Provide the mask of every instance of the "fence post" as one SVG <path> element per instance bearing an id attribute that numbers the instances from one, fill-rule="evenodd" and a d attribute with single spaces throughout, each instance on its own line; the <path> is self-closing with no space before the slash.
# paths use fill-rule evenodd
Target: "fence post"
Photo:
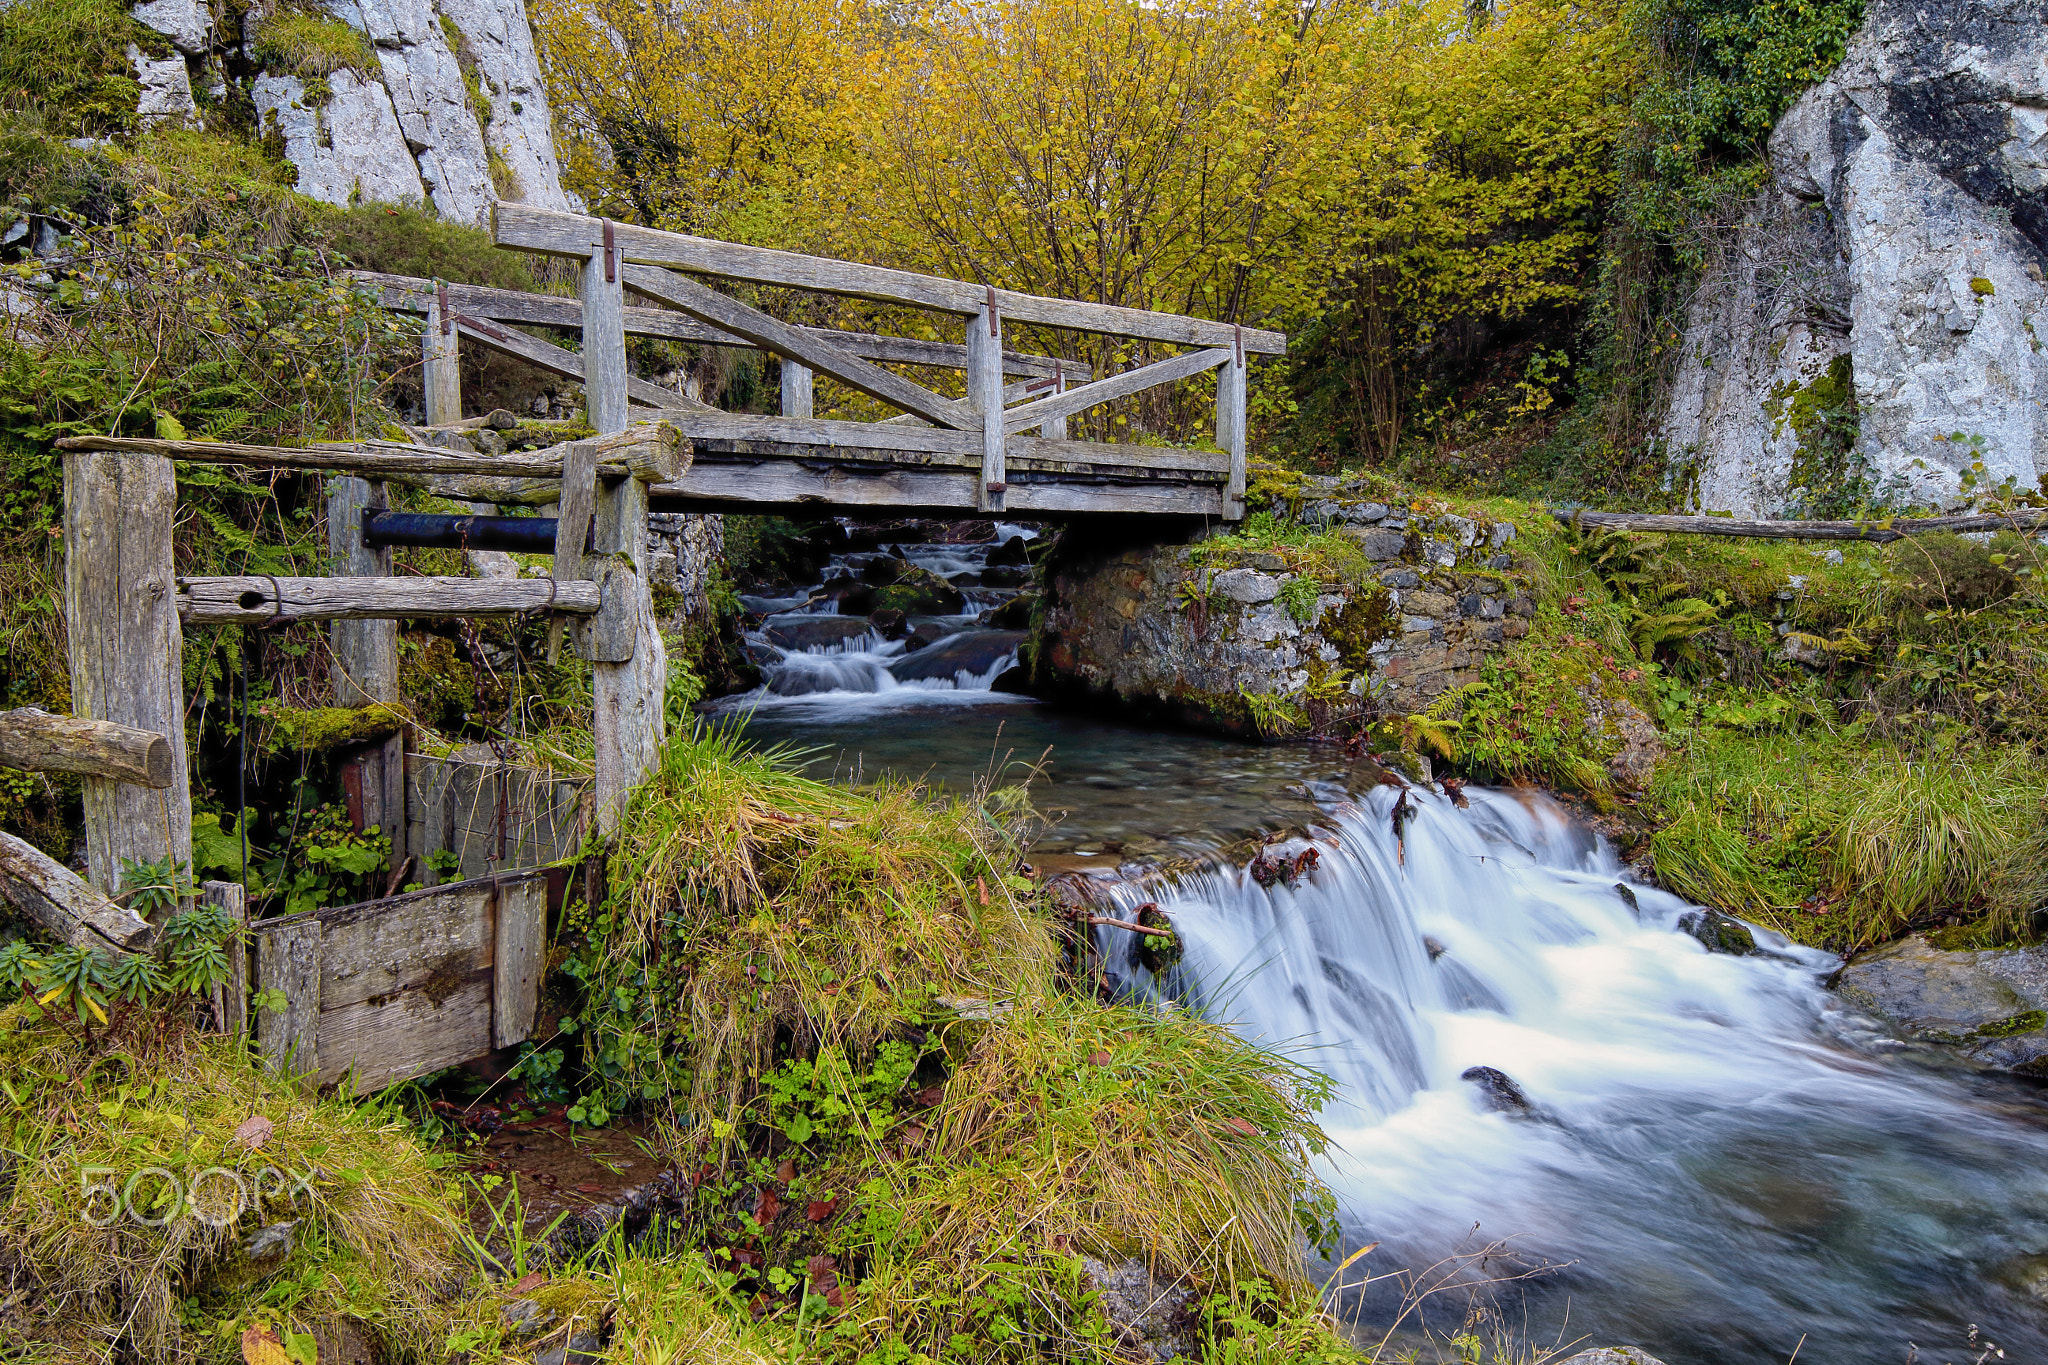
<path id="1" fill-rule="evenodd" d="M 814 411 L 814 374 L 808 367 L 786 359 L 781 362 L 781 416 L 811 419 Z"/>
<path id="2" fill-rule="evenodd" d="M 349 707 L 400 702 L 396 620 L 341 620 L 331 623 L 332 683 L 336 706 Z M 330 571 L 337 577 L 386 577 L 392 573 L 392 550 L 365 546 L 362 534 L 363 511 L 389 507 L 386 482 L 344 475 L 329 481 L 327 504 Z M 391 836 L 389 867 L 394 873 L 405 864 L 408 836 L 405 801 L 405 734 L 401 732 L 361 750 L 352 761 L 359 769 L 361 826 L 374 826 Z"/>
<path id="3" fill-rule="evenodd" d="M 582 346 L 587 421 L 600 435 L 624 430 L 628 423 L 627 371 L 624 324 L 624 291 L 612 220 L 603 219 L 601 239 L 583 265 L 581 283 L 583 309 Z"/>
<path id="4" fill-rule="evenodd" d="M 981 475 L 977 485 L 977 509 L 984 512 L 1003 512 L 1006 483 L 1003 414 L 1003 371 L 1001 326 L 993 287 L 989 285 L 983 309 L 968 319 L 966 340 L 968 353 L 967 383 L 969 404 L 983 416 L 983 455 Z"/>
<path id="5" fill-rule="evenodd" d="M 1230 469 L 1224 493 L 1223 518 L 1228 521 L 1242 520 L 1245 510 L 1247 447 L 1246 417 L 1247 397 L 1247 360 L 1240 327 L 1235 338 L 1232 357 L 1219 368 L 1217 386 L 1217 443 L 1230 456 Z"/>
<path id="6" fill-rule="evenodd" d="M 617 830 L 628 794 L 654 764 L 663 738 L 667 658 L 654 616 L 648 576 L 648 499 L 646 485 L 631 476 L 597 488 L 594 550 L 607 558 L 587 574 L 602 583 L 603 605 L 584 634 L 593 664 L 594 809 L 599 833 L 608 836 Z M 623 431 L 628 424 L 623 284 L 612 222 L 607 219 L 582 272 L 584 384 L 589 420 L 600 433 Z"/>
<path id="7" fill-rule="evenodd" d="M 459 334 L 445 284 L 437 282 L 434 296 L 429 301 L 423 339 L 423 366 L 422 375 L 424 420 L 426 425 L 433 426 L 459 421 L 462 417 L 459 363 Z"/>
<path id="8" fill-rule="evenodd" d="M 214 1000 L 218 1020 L 223 1031 L 233 1037 L 246 1037 L 248 1033 L 248 1003 L 249 999 L 248 944 L 239 932 L 227 945 L 228 977 L 215 991 Z M 200 887 L 202 903 L 222 907 L 242 931 L 246 931 L 248 920 L 245 888 L 236 882 L 206 881 Z"/>
<path id="9" fill-rule="evenodd" d="M 160 456 L 71 451 L 64 456 L 64 532 L 66 552 L 66 607 L 74 714 L 162 734 L 170 746 L 172 783 L 159 790 L 90 775 L 82 781 L 90 881 L 104 892 L 119 893 L 121 860 L 155 864 L 168 858 L 186 868 L 191 862 L 191 808 L 184 715 L 181 627 L 177 611 L 172 548 L 176 490 L 173 462 Z"/>

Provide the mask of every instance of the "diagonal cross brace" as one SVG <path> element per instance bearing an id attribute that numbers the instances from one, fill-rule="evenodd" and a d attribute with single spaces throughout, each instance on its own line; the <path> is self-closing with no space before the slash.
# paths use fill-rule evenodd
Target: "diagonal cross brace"
<path id="1" fill-rule="evenodd" d="M 457 313 L 452 316 L 462 335 L 500 352 L 579 383 L 586 381 L 582 355 L 492 322 Z M 674 391 L 629 374 L 626 379 L 629 399 L 647 406 L 711 411 L 715 409 Z"/>
<path id="2" fill-rule="evenodd" d="M 776 354 L 941 426 L 962 430 L 979 430 L 983 419 L 968 404 L 944 397 L 854 355 L 800 327 L 778 321 L 763 312 L 660 267 L 629 264 L 623 269 L 625 283 L 636 291 L 662 301 Z"/>
<path id="3" fill-rule="evenodd" d="M 1006 411 L 1002 419 L 1006 435 L 1013 435 L 1051 420 L 1066 417 L 1107 401 L 1197 374 L 1231 361 L 1234 352 L 1228 348 L 1213 348 L 1183 354 L 1085 384 Z"/>

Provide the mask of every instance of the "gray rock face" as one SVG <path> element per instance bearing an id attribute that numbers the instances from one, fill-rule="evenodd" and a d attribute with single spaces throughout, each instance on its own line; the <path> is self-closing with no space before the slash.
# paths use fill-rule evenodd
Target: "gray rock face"
<path id="1" fill-rule="evenodd" d="M 292 76 L 262 76 L 254 82 L 251 95 L 263 125 L 283 136 L 287 158 L 298 168 L 298 191 L 325 202 L 345 205 L 359 200 L 386 203 L 421 202 L 427 195 L 384 84 L 341 69 L 327 78 L 333 97 L 322 107 L 308 102 L 303 84 Z"/>
<path id="2" fill-rule="evenodd" d="M 2037 949 L 1956 952 L 1937 949 L 1922 936 L 1916 935 L 1858 956 L 1838 974 L 1833 989 L 1845 1002 L 1882 1018 L 1912 1040 L 1951 1047 L 1981 1066 L 2048 1076 L 2048 951 Z"/>
<path id="3" fill-rule="evenodd" d="M 196 112 L 196 106 L 191 89 L 189 71 L 184 56 L 176 52 L 160 61 L 152 59 L 131 43 L 127 50 L 128 60 L 135 71 L 141 87 L 136 110 L 144 126 L 167 119 L 182 119 Z"/>
<path id="4" fill-rule="evenodd" d="M 1677 473 L 1695 478 L 1701 508 L 1765 515 L 1797 505 L 1802 482 L 1826 470 L 1828 425 L 1856 428 L 1854 454 L 1883 492 L 1926 504 L 1955 500 L 1960 472 L 1980 458 L 1990 479 L 2034 484 L 2048 462 L 2048 309 L 2048 10 L 2040 0 L 1874 0 L 1840 67 L 1785 114 L 1769 140 L 1772 178 L 1706 277 L 1689 313 L 1684 348 L 1662 434 Z M 1831 402 L 1830 378 L 1852 386 L 1854 406 Z"/>
<path id="5" fill-rule="evenodd" d="M 1581 1352 L 1559 1363 L 1559 1365 L 1662 1365 L 1662 1362 L 1637 1347 L 1622 1346 L 1602 1348 Z"/>
<path id="6" fill-rule="evenodd" d="M 213 25 L 211 7 L 196 0 L 144 0 L 132 8 L 133 17 L 147 27 L 169 38 L 182 54 L 197 55 L 205 53 L 211 45 Z"/>

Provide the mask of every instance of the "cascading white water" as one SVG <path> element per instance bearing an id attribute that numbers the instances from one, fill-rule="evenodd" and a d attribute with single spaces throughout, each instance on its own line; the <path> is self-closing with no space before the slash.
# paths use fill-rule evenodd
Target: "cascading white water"
<path id="1" fill-rule="evenodd" d="M 1385 788 L 1331 808 L 1317 866 L 1293 886 L 1261 887 L 1242 870 L 1221 867 L 1166 888 L 1125 885 L 1114 893 L 1131 904 L 1155 894 L 1180 931 L 1186 956 L 1163 981 L 1148 977 L 1123 931 L 1105 931 L 1104 946 L 1134 993 L 1173 997 L 1300 1057 L 1338 1080 L 1341 1096 L 1322 1118 L 1336 1146 L 1325 1169 L 1355 1243 L 1381 1241 L 1366 1267 L 1415 1268 L 1498 1239 L 1555 1272 L 1512 1287 L 1531 1336 L 1544 1341 L 1635 1342 L 1668 1362 L 1785 1361 L 1837 1362 L 1974 1360 L 1972 1323 L 2014 1359 L 2048 1359 L 2041 1295 L 2048 1277 L 2048 1145 L 2043 1109 L 2018 1081 L 1974 1076 L 1907 1053 L 1868 1023 L 1833 1008 L 1822 981 L 1836 959 L 1759 931 L 1770 957 L 1714 956 L 1674 926 L 1689 905 L 1626 878 L 1607 847 L 1544 798 L 1471 790 L 1469 811 L 1417 790 L 1399 842 L 1390 826 L 1395 793 Z M 1504 1071 L 1528 1096 L 1531 1112 L 1497 1112 L 1462 1074 L 1475 1065 Z M 1391 1292 L 1383 1288 L 1348 1306 L 1385 1321 Z"/>

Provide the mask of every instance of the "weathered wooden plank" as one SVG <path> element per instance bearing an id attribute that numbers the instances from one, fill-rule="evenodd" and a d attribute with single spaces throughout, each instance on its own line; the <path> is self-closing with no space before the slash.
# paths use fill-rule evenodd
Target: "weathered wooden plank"
<path id="1" fill-rule="evenodd" d="M 695 463 L 682 479 L 650 490 L 666 510 L 737 511 L 744 505 L 813 512 L 832 506 L 921 509 L 959 515 L 975 510 L 979 469 L 953 470 L 832 466 L 818 467 L 814 460 L 764 460 L 758 463 Z M 1010 515 L 1121 513 L 1216 518 L 1222 514 L 1222 491 L 1217 482 L 1097 483 L 1021 483 L 1013 472 L 1005 500 Z"/>
<path id="2" fill-rule="evenodd" d="M 147 788 L 102 777 L 85 777 L 83 799 L 90 882 L 107 892 L 119 891 L 122 862 L 191 864 L 191 812 L 184 723 L 182 634 L 174 605 L 173 530 L 176 496 L 174 467 L 155 455 L 80 450 L 67 455 L 64 464 L 65 583 L 73 709 L 76 714 L 162 735 L 171 749 L 172 783 L 162 788 Z"/>
<path id="3" fill-rule="evenodd" d="M 1247 363 L 1242 353 L 1234 351 L 1228 358 L 1218 379 L 1218 408 L 1217 429 L 1218 445 L 1229 456 L 1229 478 L 1224 491 L 1224 515 L 1226 520 L 1239 520 L 1243 518 L 1247 471 Z"/>
<path id="4" fill-rule="evenodd" d="M 1001 370 L 997 357 L 1001 348 L 1001 316 L 996 307 L 994 292 L 990 290 L 981 313 L 967 321 L 966 332 L 970 361 L 967 377 L 969 402 L 979 416 L 980 474 L 976 487 L 976 510 L 988 513 L 1001 513 L 1006 507 L 1005 435 Z"/>
<path id="5" fill-rule="evenodd" d="M 978 425 L 970 406 L 941 396 L 924 387 L 858 357 L 798 327 L 783 322 L 684 277 L 649 266 L 626 266 L 626 279 L 640 291 L 740 335 L 771 352 L 940 425 L 963 429 Z"/>
<path id="6" fill-rule="evenodd" d="M 466 455 L 386 441 L 325 443 L 308 449 L 108 436 L 62 437 L 56 444 L 68 451 L 103 452 L 155 456 L 206 463 L 363 473 L 380 477 L 401 476 L 492 475 L 511 478 L 560 478 L 563 444 L 524 454 L 496 456 Z M 645 423 L 597 438 L 600 474 L 654 481 L 672 477 L 688 456 L 678 433 L 661 423 Z"/>
<path id="7" fill-rule="evenodd" d="M 422 333 L 423 364 L 422 369 L 423 409 L 426 425 L 432 426 L 455 422 L 461 418 L 459 354 L 459 334 L 445 290 L 438 290 L 428 298 L 426 323 Z"/>
<path id="8" fill-rule="evenodd" d="M 984 434 L 932 427 L 728 413 L 664 412 L 663 419 L 709 451 L 720 449 L 719 442 L 765 443 L 795 452 L 810 448 L 807 458 L 887 459 L 898 453 L 932 457 L 930 462 L 981 465 Z M 1168 448 L 1012 436 L 1005 442 L 1009 460 L 1051 461 L 1069 465 L 1169 470 L 1193 474 L 1212 473 L 1220 479 L 1228 473 L 1228 456 L 1219 452 L 1175 450 Z M 780 449 L 760 453 L 785 453 Z"/>
<path id="9" fill-rule="evenodd" d="M 585 370 L 586 419 L 600 434 L 622 430 L 627 426 L 630 370 L 626 356 L 623 323 L 624 295 L 620 255 L 613 245 L 614 223 L 602 219 L 594 221 L 580 275 L 581 298 L 584 308 L 581 355 Z M 670 406 L 687 407 L 689 403 L 678 401 Z"/>
<path id="10" fill-rule="evenodd" d="M 1936 517 L 1871 519 L 1866 521 L 1758 520 L 1704 516 L 1604 513 L 1581 509 L 1552 509 L 1551 515 L 1559 521 L 1598 529 L 1743 538 L 1838 540 L 1888 542 L 1918 534 L 1941 532 L 2030 531 L 2048 527 L 2048 510 L 2028 510 L 2005 514 L 1968 514 Z"/>
<path id="11" fill-rule="evenodd" d="M 139 952 L 151 946 L 157 930 L 134 911 L 116 904 L 73 872 L 19 838 L 0 831 L 0 895 L 53 936 L 72 946 Z"/>
<path id="12" fill-rule="evenodd" d="M 619 224 L 614 232 L 626 261 L 680 269 L 732 279 L 916 305 L 971 316 L 986 304 L 986 287 L 925 275 Z M 1230 324 L 1102 304 L 1092 304 L 997 290 L 996 307 L 1011 321 L 1189 345 L 1216 346 L 1232 344 L 1234 329 Z M 546 254 L 574 256 L 587 251 L 595 221 L 578 214 L 501 202 L 494 211 L 494 238 L 499 245 Z M 1242 332 L 1246 350 L 1260 354 L 1285 354 L 1286 338 L 1280 333 L 1247 328 Z"/>
<path id="13" fill-rule="evenodd" d="M 393 621 L 418 618 L 511 616 L 541 610 L 586 615 L 599 610 L 598 592 L 591 584 L 559 580 L 433 576 L 347 579 L 228 576 L 177 580 L 177 610 L 186 625 L 245 624 L 261 625 L 318 620 L 364 620 Z"/>
<path id="14" fill-rule="evenodd" d="M 578 383 L 585 383 L 585 355 L 555 346 L 510 329 L 464 315 L 457 319 L 461 332 L 487 347 Z M 626 373 L 624 383 L 629 397 L 655 408 L 688 408 L 695 402 L 679 393 Z"/>
<path id="15" fill-rule="evenodd" d="M 228 973 L 226 980 L 215 991 L 216 1012 L 223 1031 L 234 1038 L 248 1033 L 249 976 L 248 943 L 239 931 L 226 946 Z M 248 921 L 245 888 L 237 883 L 207 880 L 199 886 L 201 903 L 222 908 L 241 931 L 245 931 Z"/>
<path id="16" fill-rule="evenodd" d="M 473 318 L 574 330 L 582 328 L 582 305 L 578 299 L 451 283 L 446 286 L 453 311 Z M 957 369 L 967 367 L 966 348 L 955 344 L 807 326 L 808 331 L 863 359 Z M 645 336 L 753 350 L 753 343 L 674 310 L 627 305 L 624 311 L 624 329 L 629 336 Z M 350 276 L 376 291 L 383 308 L 424 313 L 435 295 L 433 281 L 355 270 Z M 1069 381 L 1084 382 L 1091 376 L 1087 366 L 1051 357 L 1005 351 L 1005 374 L 1039 378 L 1055 376 L 1063 367 Z"/>
<path id="17" fill-rule="evenodd" d="M 317 918 L 295 916 L 292 922 L 277 926 L 253 925 L 256 954 L 256 985 L 262 992 L 281 992 L 285 1002 L 284 1009 L 263 1008 L 258 1012 L 257 1039 L 267 1063 L 275 1071 L 297 1075 L 318 1074 L 321 1062 L 318 1046 L 322 965 L 321 943 L 323 927 Z"/>
<path id="18" fill-rule="evenodd" d="M 364 1094 L 483 1055 L 491 1050 L 492 975 L 488 966 L 451 985 L 447 991 L 408 990 L 388 997 L 374 997 L 322 1012 L 318 1021 L 318 1082 L 331 1085 L 351 1076 L 353 1093 Z"/>
<path id="19" fill-rule="evenodd" d="M 492 964 L 495 944 L 490 905 L 495 890 L 488 881 L 472 881 L 366 904 L 382 907 L 376 912 L 323 923 L 321 1012 L 413 990 L 443 994 Z"/>
<path id="20" fill-rule="evenodd" d="M 599 832 L 607 836 L 617 829 L 629 793 L 656 761 L 665 735 L 665 694 L 668 670 L 667 655 L 654 615 L 647 575 L 649 486 L 633 480 L 604 489 L 599 499 L 596 540 L 608 556 L 603 582 L 605 605 L 590 626 L 590 655 L 593 661 L 593 725 L 596 819 Z"/>
<path id="21" fill-rule="evenodd" d="M 502 1049 L 527 1040 L 531 1035 L 538 1007 L 540 989 L 545 970 L 547 883 L 536 879 L 505 886 L 497 899 L 495 931 L 492 1032 L 495 1046 Z"/>
<path id="22" fill-rule="evenodd" d="M 1231 350 L 1214 348 L 1183 354 L 1068 389 L 1062 393 L 1019 406 L 1004 413 L 1004 429 L 1016 434 L 1050 420 L 1066 418 L 1098 404 L 1198 374 L 1232 360 Z"/>
<path id="23" fill-rule="evenodd" d="M 174 777 L 169 743 L 163 735 L 107 721 L 50 714 L 32 706 L 0 712 L 0 765 L 26 771 L 67 772 L 105 778 L 156 789 L 169 788 Z"/>

